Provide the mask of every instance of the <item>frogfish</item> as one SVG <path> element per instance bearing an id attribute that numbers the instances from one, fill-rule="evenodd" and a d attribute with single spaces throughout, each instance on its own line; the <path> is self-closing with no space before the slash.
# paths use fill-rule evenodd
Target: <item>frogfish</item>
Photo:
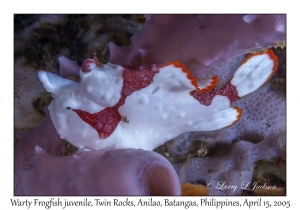
<path id="1" fill-rule="evenodd" d="M 91 59 L 86 59 L 80 69 L 80 81 L 76 82 L 45 71 L 39 71 L 38 76 L 44 87 L 52 95 L 53 100 L 49 106 L 50 116 L 58 134 L 64 139 L 83 150 L 95 150 L 130 148 L 152 150 L 183 133 L 194 131 L 213 131 L 233 125 L 242 117 L 242 109 L 230 105 L 242 97 L 253 92 L 266 83 L 276 71 L 278 63 L 276 55 L 268 48 L 266 51 L 255 53 L 246 58 L 240 65 L 227 83 L 220 89 L 213 91 L 218 81 L 218 75 L 208 79 L 196 79 L 188 69 L 179 61 L 175 61 L 164 64 L 154 65 L 140 69 L 135 69 L 128 65 L 115 65 L 110 63 L 104 64 L 99 62 L 96 56 Z"/>

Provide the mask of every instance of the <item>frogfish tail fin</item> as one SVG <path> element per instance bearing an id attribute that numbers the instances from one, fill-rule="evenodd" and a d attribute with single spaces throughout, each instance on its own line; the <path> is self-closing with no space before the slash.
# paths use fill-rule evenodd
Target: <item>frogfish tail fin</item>
<path id="1" fill-rule="evenodd" d="M 235 86 L 239 97 L 242 97 L 256 90 L 264 84 L 270 79 L 277 69 L 278 63 L 277 57 L 272 50 L 268 49 L 264 52 L 260 52 L 252 55 L 245 59 L 235 72 L 231 80 L 230 81 L 231 85 Z"/>

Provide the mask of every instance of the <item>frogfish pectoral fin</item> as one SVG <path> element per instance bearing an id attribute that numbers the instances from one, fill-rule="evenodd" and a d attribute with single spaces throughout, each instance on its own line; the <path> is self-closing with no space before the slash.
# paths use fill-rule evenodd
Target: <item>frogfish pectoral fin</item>
<path id="1" fill-rule="evenodd" d="M 222 110 L 216 113 L 211 115 L 203 120 L 203 123 L 200 123 L 198 129 L 200 131 L 212 131 L 220 129 L 227 127 L 229 127 L 234 124 L 240 119 L 242 112 L 242 111 L 240 108 L 236 107 L 229 107 L 229 108 Z"/>

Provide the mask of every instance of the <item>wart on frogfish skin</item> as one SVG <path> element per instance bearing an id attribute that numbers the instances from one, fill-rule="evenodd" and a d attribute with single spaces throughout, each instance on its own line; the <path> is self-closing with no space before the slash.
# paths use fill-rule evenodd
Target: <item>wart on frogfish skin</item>
<path id="1" fill-rule="evenodd" d="M 139 148 L 147 150 L 152 150 L 184 132 L 193 131 L 208 131 L 217 130 L 232 125 L 240 119 L 242 111 L 237 107 L 231 107 L 230 104 L 257 89 L 269 80 L 276 70 L 278 65 L 277 58 L 270 49 L 250 56 L 242 63 L 224 87 L 216 91 L 211 91 L 215 86 L 218 80 L 217 76 L 207 80 L 203 80 L 198 84 L 196 80 L 185 66 L 177 61 L 161 65 L 153 65 L 143 69 L 137 70 L 127 65 L 97 64 L 96 59 L 87 59 L 83 64 L 80 71 L 81 81 L 76 83 L 47 72 L 39 71 L 39 77 L 47 91 L 51 92 L 54 99 L 50 105 L 49 109 L 53 123 L 59 135 L 79 148 L 97 150 L 108 148 Z M 63 108 L 65 104 L 73 104 L 71 112 L 67 109 Z M 104 98 L 108 100 L 99 100 Z"/>

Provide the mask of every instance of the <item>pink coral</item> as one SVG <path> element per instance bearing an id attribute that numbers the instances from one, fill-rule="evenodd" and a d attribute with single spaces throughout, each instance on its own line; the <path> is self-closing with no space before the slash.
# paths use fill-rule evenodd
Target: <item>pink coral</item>
<path id="1" fill-rule="evenodd" d="M 180 186 L 178 178 L 171 164 L 164 158 L 155 152 L 131 149 L 110 150 L 85 152 L 80 150 L 71 156 L 61 156 L 49 153 L 37 146 L 36 145 L 34 153 L 30 160 L 31 167 L 23 167 L 18 164 L 24 162 L 23 156 L 15 156 L 17 169 L 15 176 L 15 195 L 180 195 Z"/>
<path id="2" fill-rule="evenodd" d="M 119 64 L 130 64 L 137 68 L 148 66 L 154 64 L 162 64 L 174 60 L 178 60 L 182 63 L 197 76 L 204 76 L 211 68 L 216 66 L 222 62 L 247 53 L 250 51 L 273 46 L 278 42 L 285 41 L 285 15 L 258 15 L 254 16 L 244 15 L 153 15 L 144 25 L 142 31 L 132 38 L 132 44 L 126 47 L 119 47 L 112 43 L 109 43 L 110 53 L 111 53 L 109 62 Z"/>
<path id="3" fill-rule="evenodd" d="M 225 147 L 219 146 L 218 151 L 214 156 L 205 158 L 194 158 L 182 163 L 173 163 L 174 166 L 179 175 L 181 183 L 190 182 L 204 181 L 211 190 L 209 195 L 238 195 L 244 190 L 252 190 L 254 186 L 251 185 L 251 181 L 254 168 L 254 163 L 259 160 L 269 160 L 272 158 L 280 156 L 280 157 L 285 158 L 285 134 L 279 134 L 271 133 L 264 138 L 260 143 L 254 144 L 247 141 L 240 141 L 234 145 L 231 149 Z"/>

